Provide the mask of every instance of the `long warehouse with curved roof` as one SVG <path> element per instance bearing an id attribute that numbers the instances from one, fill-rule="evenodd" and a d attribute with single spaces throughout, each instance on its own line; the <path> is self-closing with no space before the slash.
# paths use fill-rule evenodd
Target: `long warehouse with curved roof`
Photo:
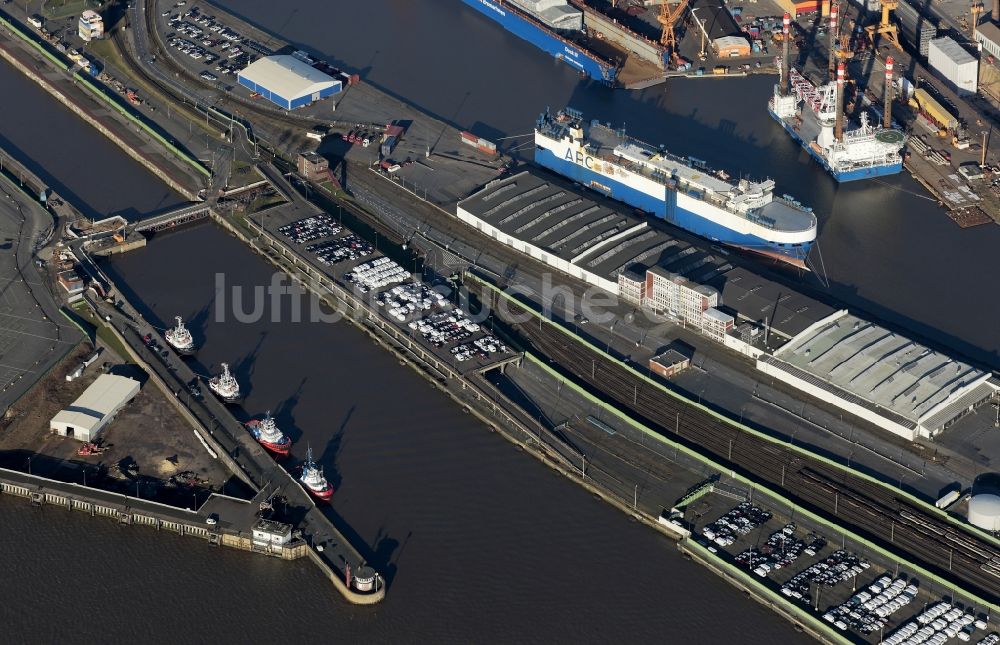
<path id="1" fill-rule="evenodd" d="M 932 438 L 965 414 L 988 400 L 997 390 L 990 373 L 929 348 L 920 343 L 872 322 L 841 312 L 821 321 L 797 336 L 771 356 L 760 357 L 758 367 L 764 372 L 911 440 L 919 437 Z"/>

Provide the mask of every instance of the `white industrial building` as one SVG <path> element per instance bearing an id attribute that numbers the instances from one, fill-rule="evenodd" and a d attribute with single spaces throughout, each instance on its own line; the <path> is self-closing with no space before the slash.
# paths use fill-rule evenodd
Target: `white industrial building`
<path id="1" fill-rule="evenodd" d="M 254 547 L 267 551 L 276 550 L 280 550 L 285 545 L 290 543 L 292 535 L 292 525 L 265 519 L 259 519 L 252 527 L 252 542 Z"/>
<path id="2" fill-rule="evenodd" d="M 964 415 L 991 398 L 997 391 L 989 373 L 935 351 L 909 338 L 845 312 L 839 312 L 805 330 L 771 355 L 759 358 L 756 365 L 760 370 L 809 394 L 907 439 L 932 438 Z"/>
<path id="3" fill-rule="evenodd" d="M 992 397 L 1000 387 L 1000 382 L 987 372 L 933 350 L 913 340 L 728 262 L 727 258 L 673 238 L 640 220 L 590 200 L 585 193 L 527 172 L 495 180 L 457 204 L 457 218 L 492 238 L 567 274 L 618 295 L 625 302 L 678 322 L 733 350 L 755 359 L 759 370 L 798 389 L 909 440 L 931 438 Z"/>
<path id="4" fill-rule="evenodd" d="M 975 36 L 976 40 L 980 43 L 981 51 L 993 56 L 995 58 L 1000 59 L 1000 28 L 991 22 L 985 22 L 977 27 Z"/>
<path id="5" fill-rule="evenodd" d="M 960 94 L 975 94 L 978 89 L 978 70 L 979 60 L 950 37 L 942 37 L 930 41 L 928 49 L 928 62 L 930 67 L 939 74 Z"/>
<path id="6" fill-rule="evenodd" d="M 252 63 L 238 74 L 238 81 L 241 85 L 271 101 L 282 108 L 289 110 L 304 106 L 340 92 L 342 88 L 342 82 L 322 72 L 296 57 L 288 55 L 266 56 Z"/>
<path id="7" fill-rule="evenodd" d="M 50 429 L 57 434 L 87 442 L 93 441 L 108 423 L 113 419 L 117 412 L 133 399 L 139 391 L 140 385 L 138 381 L 127 377 L 105 374 L 101 374 L 70 406 L 56 414 L 50 421 Z"/>

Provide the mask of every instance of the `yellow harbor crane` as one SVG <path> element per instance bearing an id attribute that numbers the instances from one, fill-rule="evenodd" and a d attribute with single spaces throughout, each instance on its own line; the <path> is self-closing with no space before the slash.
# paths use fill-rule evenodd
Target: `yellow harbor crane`
<path id="1" fill-rule="evenodd" d="M 677 41 L 675 29 L 675 25 L 680 21 L 688 4 L 688 0 L 681 0 L 672 6 L 669 2 L 665 1 L 660 5 L 660 10 L 657 20 L 662 27 L 662 33 L 660 41 L 672 59 L 677 53 Z"/>
<path id="2" fill-rule="evenodd" d="M 984 12 L 984 3 L 980 0 L 973 0 L 970 7 L 970 11 L 972 18 L 971 32 L 973 40 L 975 40 L 980 17 Z"/>
<path id="3" fill-rule="evenodd" d="M 890 12 L 895 10 L 898 5 L 897 0 L 882 0 L 881 5 L 881 19 L 879 24 L 866 27 L 866 31 L 874 49 L 877 51 L 877 37 L 882 36 L 892 44 L 897 50 L 903 51 L 899 40 L 896 26 L 890 20 Z"/>

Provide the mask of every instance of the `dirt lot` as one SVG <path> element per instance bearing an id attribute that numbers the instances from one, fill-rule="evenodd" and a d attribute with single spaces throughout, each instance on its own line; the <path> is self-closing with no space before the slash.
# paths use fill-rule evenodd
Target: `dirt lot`
<path id="1" fill-rule="evenodd" d="M 190 492 L 220 489 L 229 477 L 228 471 L 205 450 L 191 428 L 161 391 L 149 382 L 146 374 L 133 365 L 124 364 L 110 352 L 104 351 L 98 360 L 85 371 L 83 376 L 69 383 L 65 379 L 93 350 L 84 344 L 65 360 L 13 407 L 8 417 L 0 421 L 0 466 L 66 481 L 72 481 L 135 494 L 136 488 L 143 497 L 155 496 L 185 503 Z M 77 440 L 60 437 L 49 430 L 49 420 L 62 408 L 72 403 L 105 369 L 112 373 L 135 378 L 142 383 L 139 394 L 102 432 L 99 439 L 104 452 L 98 455 L 81 456 L 76 453 L 83 444 Z"/>

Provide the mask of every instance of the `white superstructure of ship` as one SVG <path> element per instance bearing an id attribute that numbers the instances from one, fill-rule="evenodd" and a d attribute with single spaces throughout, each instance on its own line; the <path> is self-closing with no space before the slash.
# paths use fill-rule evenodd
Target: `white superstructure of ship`
<path id="1" fill-rule="evenodd" d="M 775 181 L 768 179 L 755 181 L 744 178 L 730 184 L 700 161 L 671 154 L 663 147 L 653 147 L 595 120 L 586 122 L 580 112 L 567 107 L 555 114 L 543 112 L 535 127 L 535 162 L 576 181 L 584 186 L 641 209 L 707 239 L 751 251 L 802 267 L 817 234 L 817 219 L 808 207 L 789 197 L 775 195 Z"/>
<path id="2" fill-rule="evenodd" d="M 237 381 L 230 371 L 228 364 L 222 362 L 222 374 L 218 376 L 212 377 L 209 381 L 209 387 L 218 397 L 227 402 L 234 402 L 239 400 L 240 396 L 240 387 Z"/>
<path id="3" fill-rule="evenodd" d="M 193 337 L 189 330 L 185 326 L 181 317 L 175 316 L 176 326 L 167 330 L 164 335 L 166 341 L 179 353 L 186 354 L 193 352 L 195 348 Z"/>
<path id="4" fill-rule="evenodd" d="M 311 447 L 307 448 L 307 458 L 302 467 L 302 472 L 299 480 L 308 491 L 317 498 L 321 500 L 328 500 L 333 495 L 334 490 L 326 478 L 321 467 L 314 463 Z"/>

